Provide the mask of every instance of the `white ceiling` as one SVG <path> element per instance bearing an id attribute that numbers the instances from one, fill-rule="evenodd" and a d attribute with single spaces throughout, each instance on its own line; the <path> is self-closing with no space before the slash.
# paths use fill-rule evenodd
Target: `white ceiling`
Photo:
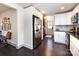
<path id="1" fill-rule="evenodd" d="M 2 13 L 8 10 L 9 10 L 13 9 L 9 7 L 0 3 L 0 13 Z"/>
<path id="2" fill-rule="evenodd" d="M 46 15 L 53 15 L 53 14 L 65 12 L 70 11 L 78 4 L 75 3 L 19 3 L 17 4 L 24 8 L 29 8 L 27 7 L 33 6 L 41 11 L 41 12 L 44 11 Z M 65 8 L 64 10 L 59 9 L 62 7 L 66 7 Z"/>

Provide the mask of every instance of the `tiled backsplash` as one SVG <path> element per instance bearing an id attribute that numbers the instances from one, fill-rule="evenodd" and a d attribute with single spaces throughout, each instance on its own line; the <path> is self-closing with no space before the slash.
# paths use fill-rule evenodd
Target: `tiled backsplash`
<path id="1" fill-rule="evenodd" d="M 69 26 L 61 25 L 63 26 L 59 25 L 61 26 L 55 26 L 55 30 L 58 29 L 62 31 L 68 31 L 74 27 L 70 25 L 71 26 L 67 25 Z"/>

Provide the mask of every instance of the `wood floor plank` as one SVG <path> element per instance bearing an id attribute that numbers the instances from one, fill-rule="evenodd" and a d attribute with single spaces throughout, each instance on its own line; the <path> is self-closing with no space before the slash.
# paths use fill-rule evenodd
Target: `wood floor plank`
<path id="1" fill-rule="evenodd" d="M 54 42 L 53 38 L 45 38 L 37 48 L 33 50 L 31 50 L 27 48 L 23 47 L 17 50 L 16 48 L 10 45 L 7 46 L 9 47 L 6 47 L 0 48 L 0 56 L 72 56 L 72 55 L 68 49 L 67 49 L 65 45 L 58 44 L 54 43 Z"/>

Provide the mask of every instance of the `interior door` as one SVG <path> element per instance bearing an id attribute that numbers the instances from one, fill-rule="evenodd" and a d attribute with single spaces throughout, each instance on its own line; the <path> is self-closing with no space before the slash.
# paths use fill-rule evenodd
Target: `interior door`
<path id="1" fill-rule="evenodd" d="M 40 18 L 34 15 L 33 16 L 33 46 L 34 48 L 38 47 L 38 46 L 41 42 L 41 33 L 42 29 L 41 31 L 42 23 L 40 19 Z"/>

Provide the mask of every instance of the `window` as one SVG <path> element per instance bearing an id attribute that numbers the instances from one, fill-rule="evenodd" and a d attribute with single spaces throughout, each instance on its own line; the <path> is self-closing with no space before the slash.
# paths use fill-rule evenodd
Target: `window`
<path id="1" fill-rule="evenodd" d="M 51 23 L 53 22 L 48 22 L 48 29 L 52 29 L 53 24 Z"/>

